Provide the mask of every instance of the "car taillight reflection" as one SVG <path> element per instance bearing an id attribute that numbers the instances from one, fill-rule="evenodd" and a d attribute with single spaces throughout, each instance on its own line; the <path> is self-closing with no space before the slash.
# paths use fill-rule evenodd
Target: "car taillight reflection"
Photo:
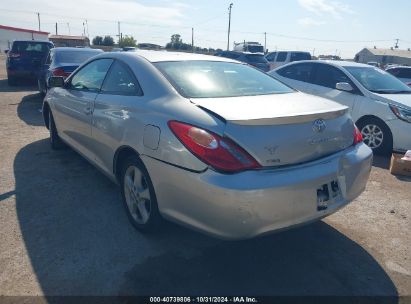
<path id="1" fill-rule="evenodd" d="M 55 68 L 57 69 L 53 69 L 52 72 L 53 76 L 59 76 L 68 77 L 71 73 L 63 71 L 65 70 L 61 68 Z"/>

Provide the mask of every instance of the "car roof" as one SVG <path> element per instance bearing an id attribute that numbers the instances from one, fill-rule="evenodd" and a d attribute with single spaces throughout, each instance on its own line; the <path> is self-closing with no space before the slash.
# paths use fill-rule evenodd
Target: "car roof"
<path id="1" fill-rule="evenodd" d="M 387 69 L 387 70 L 394 69 L 402 68 L 403 69 L 411 69 L 411 66 L 392 66 L 388 68 Z"/>
<path id="2" fill-rule="evenodd" d="M 44 40 L 14 40 L 13 43 L 16 42 L 28 42 L 41 43 L 45 43 L 54 44 L 50 41 Z"/>
<path id="3" fill-rule="evenodd" d="M 100 49 L 87 48 L 83 48 L 69 47 L 58 47 L 56 48 L 52 48 L 53 52 L 68 51 L 77 52 L 81 52 L 87 51 L 92 52 L 96 52 L 100 53 L 104 51 Z"/>
<path id="4" fill-rule="evenodd" d="M 290 66 L 294 64 L 303 63 L 312 63 L 323 64 L 327 64 L 339 67 L 371 67 L 370 65 L 366 64 L 359 63 L 348 61 L 327 60 L 303 60 L 301 61 L 297 61 L 290 63 L 286 65 L 281 66 L 277 69 L 279 69 L 286 66 Z"/>
<path id="5" fill-rule="evenodd" d="M 209 55 L 197 54 L 193 53 L 177 52 L 159 51 L 145 50 L 138 50 L 135 52 L 119 52 L 111 53 L 112 56 L 119 57 L 140 56 L 151 62 L 155 62 L 178 61 L 193 61 L 197 60 L 200 61 L 210 61 L 229 62 L 233 62 L 237 63 L 239 62 L 228 58 Z"/>

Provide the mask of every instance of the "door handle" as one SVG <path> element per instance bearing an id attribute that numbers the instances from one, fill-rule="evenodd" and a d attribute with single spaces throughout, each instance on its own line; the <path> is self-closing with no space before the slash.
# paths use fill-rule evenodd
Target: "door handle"
<path id="1" fill-rule="evenodd" d="M 84 113 L 87 115 L 93 114 L 91 113 L 93 112 L 92 109 L 90 107 L 88 107 L 84 109 Z"/>

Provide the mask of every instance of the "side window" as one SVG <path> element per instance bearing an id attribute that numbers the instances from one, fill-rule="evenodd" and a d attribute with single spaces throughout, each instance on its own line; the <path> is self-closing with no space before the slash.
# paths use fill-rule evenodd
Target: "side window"
<path id="1" fill-rule="evenodd" d="M 287 52 L 278 52 L 277 59 L 276 57 L 276 62 L 282 62 L 286 61 L 287 56 Z"/>
<path id="2" fill-rule="evenodd" d="M 266 59 L 271 62 L 274 61 L 276 54 L 275 52 L 271 53 L 270 54 L 266 56 Z"/>
<path id="3" fill-rule="evenodd" d="M 292 79 L 305 82 L 310 82 L 311 73 L 312 73 L 313 64 L 307 63 L 302 63 L 300 64 L 296 64 L 279 69 L 278 72 L 281 76 Z"/>
<path id="4" fill-rule="evenodd" d="M 143 95 L 140 87 L 138 83 L 131 70 L 124 64 L 117 61 L 112 65 L 102 87 L 102 92 L 109 94 L 124 95 Z"/>
<path id="5" fill-rule="evenodd" d="M 324 64 L 318 64 L 317 66 L 316 75 L 315 75 L 313 83 L 322 86 L 334 89 L 336 88 L 336 83 L 341 82 L 347 82 L 354 86 L 349 78 L 341 71 L 334 67 Z"/>
<path id="6" fill-rule="evenodd" d="M 69 86 L 70 89 L 76 90 L 99 91 L 106 75 L 108 70 L 110 67 L 113 61 L 112 59 L 99 59 L 91 62 L 82 68 L 71 78 Z"/>

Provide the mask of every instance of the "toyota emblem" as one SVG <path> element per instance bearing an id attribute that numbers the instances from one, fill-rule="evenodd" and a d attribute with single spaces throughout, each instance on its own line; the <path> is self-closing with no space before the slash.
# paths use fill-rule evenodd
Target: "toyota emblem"
<path id="1" fill-rule="evenodd" d="M 313 122 L 313 126 L 312 127 L 314 132 L 320 133 L 324 131 L 326 127 L 326 124 L 324 120 L 322 119 L 318 119 Z"/>

